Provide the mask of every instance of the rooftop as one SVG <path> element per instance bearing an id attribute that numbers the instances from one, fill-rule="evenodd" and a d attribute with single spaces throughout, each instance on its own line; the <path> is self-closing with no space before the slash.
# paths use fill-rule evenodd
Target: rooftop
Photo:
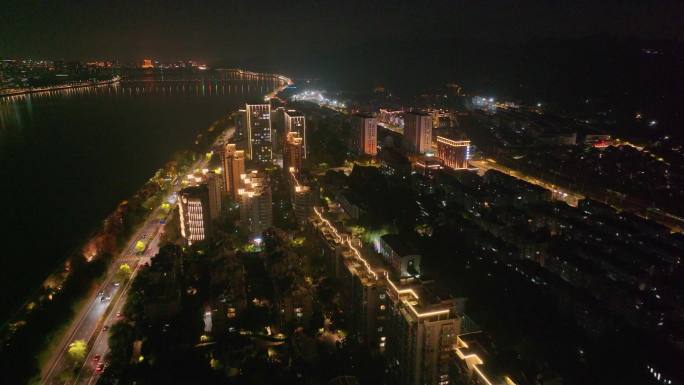
<path id="1" fill-rule="evenodd" d="M 492 385 L 505 384 L 509 385 L 515 383 L 508 375 L 506 366 L 504 360 L 499 359 L 494 345 L 488 335 L 481 332 L 476 332 L 459 336 L 457 341 L 456 354 L 459 359 L 469 362 L 475 369 L 479 376 L 486 380 L 485 382 Z"/>
<path id="2" fill-rule="evenodd" d="M 396 234 L 387 234 L 382 236 L 381 237 L 382 241 L 386 243 L 393 251 L 401 256 L 413 255 L 417 254 L 416 250 L 409 245 L 405 243 L 400 235 Z"/>
<path id="3" fill-rule="evenodd" d="M 285 112 L 288 116 L 293 117 L 297 117 L 304 116 L 304 114 L 297 110 L 285 110 Z"/>
<path id="4" fill-rule="evenodd" d="M 206 184 L 198 184 L 200 185 L 195 185 L 184 188 L 180 191 L 181 196 L 182 195 L 191 196 L 196 196 L 208 192 L 208 188 Z"/>

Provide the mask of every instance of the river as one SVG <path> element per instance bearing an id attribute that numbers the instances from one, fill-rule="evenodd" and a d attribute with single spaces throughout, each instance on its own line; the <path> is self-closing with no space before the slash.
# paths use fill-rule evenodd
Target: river
<path id="1" fill-rule="evenodd" d="M 119 202 L 132 194 L 177 151 L 190 148 L 197 133 L 204 130 L 216 120 L 234 111 L 247 100 L 263 100 L 263 96 L 278 85 L 273 79 L 238 76 L 224 72 L 214 74 L 175 76 L 146 75 L 116 84 L 18 96 L 0 99 L 0 193 L 2 230 L 0 237 L 0 280 L 2 284 L 0 298 L 0 319 L 5 319 L 71 252 L 76 251 L 87 237 Z"/>

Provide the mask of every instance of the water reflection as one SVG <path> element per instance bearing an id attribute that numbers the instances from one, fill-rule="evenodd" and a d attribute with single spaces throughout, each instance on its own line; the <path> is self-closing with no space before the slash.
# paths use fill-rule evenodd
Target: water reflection
<path id="1" fill-rule="evenodd" d="M 0 237 L 3 248 L 0 270 L 0 280 L 5 286 L 0 294 L 0 300 L 7 308 L 13 308 L 34 288 L 72 251 L 78 249 L 83 240 L 123 199 L 130 196 L 178 151 L 196 148 L 192 144 L 198 133 L 204 133 L 216 119 L 226 116 L 249 100 L 261 98 L 273 89 L 273 79 L 247 80 L 229 78 L 177 79 L 166 76 L 162 79 L 134 79 L 115 84 L 14 96 L 0 100 L 0 202 L 12 202 L 4 206 L 1 216 L 4 222 L 12 224 L 10 231 Z M 10 279 L 21 275 L 22 280 Z"/>
<path id="2" fill-rule="evenodd" d="M 24 119 L 32 120 L 34 101 L 48 101 L 53 98 L 70 99 L 97 97 L 119 98 L 124 97 L 146 97 L 150 96 L 173 97 L 183 96 L 212 97 L 233 96 L 243 94 L 264 94 L 285 84 L 287 79 L 273 76 L 247 75 L 240 75 L 232 71 L 209 78 L 177 79 L 166 77 L 127 79 L 117 83 L 101 85 L 41 92 L 3 97 L 0 98 L 0 129 L 7 129 L 13 126 L 21 128 Z"/>

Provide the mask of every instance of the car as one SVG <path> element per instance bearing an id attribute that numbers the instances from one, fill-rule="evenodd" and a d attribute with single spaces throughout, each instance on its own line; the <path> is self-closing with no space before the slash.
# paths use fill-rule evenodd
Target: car
<path id="1" fill-rule="evenodd" d="M 95 371 L 97 372 L 95 373 L 102 373 L 104 369 L 105 366 L 103 362 L 100 362 L 96 367 Z"/>
<path id="2" fill-rule="evenodd" d="M 106 300 L 106 298 L 103 294 L 100 299 L 101 302 L 105 302 Z"/>
<path id="3" fill-rule="evenodd" d="M 120 283 L 118 282 L 114 282 L 114 284 L 113 284 L 115 287 L 119 287 L 120 285 Z"/>
<path id="4" fill-rule="evenodd" d="M 106 295 L 108 296 L 104 297 L 106 301 L 107 301 L 111 300 L 111 296 L 110 295 Z"/>
<path id="5" fill-rule="evenodd" d="M 98 363 L 100 360 L 101 359 L 101 355 L 97 354 L 98 355 L 93 356 L 93 362 Z"/>
<path id="6" fill-rule="evenodd" d="M 103 327 L 103 331 L 108 331 L 109 329 L 109 325 L 104 325 Z"/>
<path id="7" fill-rule="evenodd" d="M 104 296 L 104 291 L 100 291 L 98 294 L 98 296 Z"/>
<path id="8" fill-rule="evenodd" d="M 122 316 L 121 312 L 117 312 L 116 315 L 116 319 L 120 319 L 119 320 L 123 318 L 123 314 Z"/>

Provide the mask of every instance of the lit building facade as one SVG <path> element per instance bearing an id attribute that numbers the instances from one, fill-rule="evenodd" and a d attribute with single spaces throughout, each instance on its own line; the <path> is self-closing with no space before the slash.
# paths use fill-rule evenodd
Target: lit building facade
<path id="1" fill-rule="evenodd" d="M 370 114 L 360 114 L 353 115 L 351 122 L 352 126 L 352 138 L 351 142 L 352 150 L 361 155 L 364 154 L 374 156 L 377 154 L 377 118 Z"/>
<path id="2" fill-rule="evenodd" d="M 230 143 L 225 146 L 222 153 L 222 161 L 225 187 L 224 191 L 232 197 L 234 201 L 238 201 L 238 191 L 241 185 L 241 180 L 240 176 L 245 173 L 245 158 L 243 150 L 238 150 L 235 144 Z"/>
<path id="3" fill-rule="evenodd" d="M 245 124 L 247 131 L 247 137 L 248 141 L 247 146 L 247 154 L 250 159 L 268 163 L 272 162 L 273 156 L 272 157 L 273 147 L 271 125 L 271 109 L 270 104 L 247 104 L 245 112 L 246 120 Z"/>
<path id="4" fill-rule="evenodd" d="M 452 298 L 448 296 L 441 297 L 433 292 L 431 285 L 414 278 L 402 278 L 384 268 L 382 262 L 363 255 L 361 241 L 343 233 L 324 217 L 318 208 L 314 208 L 312 222 L 333 250 L 329 257 L 334 260 L 329 264 L 336 276 L 342 283 L 341 294 L 345 301 L 348 325 L 357 336 L 385 355 L 391 383 L 406 385 L 445 385 L 450 383 L 449 368 L 457 338 L 461 332 L 465 299 Z"/>
<path id="5" fill-rule="evenodd" d="M 295 213 L 296 218 L 299 223 L 303 223 L 307 221 L 308 218 L 311 214 L 315 202 L 314 199 L 315 199 L 313 190 L 309 186 L 299 185 L 294 187 L 293 196 L 293 209 Z"/>
<path id="6" fill-rule="evenodd" d="M 272 196 L 268 179 L 265 175 L 259 174 L 256 170 L 249 173 L 241 175 L 242 182 L 242 186 L 238 191 L 240 198 L 240 218 L 244 226 L 246 226 L 253 237 L 260 237 L 264 231 L 272 226 L 273 219 L 272 208 Z"/>
<path id="7" fill-rule="evenodd" d="M 154 65 L 152 59 L 143 59 L 142 63 L 141 68 L 145 69 L 149 69 L 154 68 Z"/>
<path id="8" fill-rule="evenodd" d="M 305 223 L 312 213 L 315 200 L 314 190 L 308 186 L 300 183 L 297 169 L 293 167 L 288 169 L 293 188 L 292 193 L 292 203 L 296 218 L 299 223 Z"/>
<path id="9" fill-rule="evenodd" d="M 341 282 L 340 293 L 344 301 L 347 326 L 352 331 L 365 343 L 371 348 L 380 352 L 384 352 L 387 341 L 386 318 L 390 310 L 389 302 L 386 292 L 385 281 L 379 278 L 378 272 L 374 271 L 372 266 L 368 267 L 356 257 L 356 252 L 348 244 L 338 249 L 337 261 L 339 265 L 337 279 Z"/>
<path id="10" fill-rule="evenodd" d="M 306 121 L 305 116 L 301 113 L 297 111 L 293 110 L 285 110 L 284 113 L 284 117 L 285 135 L 293 132 L 297 134 L 301 139 L 302 143 L 302 157 L 306 158 L 308 150 L 307 143 Z"/>
<path id="11" fill-rule="evenodd" d="M 212 228 L 211 221 L 209 187 L 205 184 L 188 187 L 179 192 L 179 221 L 182 236 L 189 245 L 201 241 L 210 237 Z"/>
<path id="12" fill-rule="evenodd" d="M 387 292 L 391 302 L 386 329 L 388 335 L 386 352 L 389 372 L 394 383 L 405 385 L 420 385 L 425 384 L 440 385 L 449 383 L 450 355 L 455 345 L 457 337 L 461 332 L 463 300 L 451 299 L 442 300 L 432 297 L 422 285 L 400 285 L 392 284 Z"/>
<path id="13" fill-rule="evenodd" d="M 442 160 L 436 157 L 432 156 L 422 156 L 417 159 L 413 164 L 413 169 L 417 172 L 425 176 L 433 176 L 435 173 L 443 168 L 443 164 Z"/>
<path id="14" fill-rule="evenodd" d="M 403 118 L 404 112 L 401 110 L 394 110 L 384 109 L 380 108 L 378 118 L 379 123 L 382 123 L 390 126 L 391 127 L 395 127 L 400 129 L 404 129 L 405 125 L 404 120 L 404 116 Z"/>
<path id="15" fill-rule="evenodd" d="M 202 170 L 187 176 L 187 182 L 189 186 L 199 186 L 206 185 L 208 190 L 210 219 L 211 221 L 215 220 L 220 216 L 222 205 L 222 196 L 224 192 L 224 187 L 225 185 L 222 174 L 218 174 L 207 169 Z"/>
<path id="16" fill-rule="evenodd" d="M 405 113 L 404 118 L 404 138 L 406 145 L 408 151 L 413 153 L 424 154 L 432 151 L 432 116 L 426 113 L 415 111 Z"/>
<path id="17" fill-rule="evenodd" d="M 297 131 L 287 132 L 283 149 L 283 169 L 286 170 L 293 168 L 299 172 L 302 168 L 302 162 L 304 155 L 304 147 L 303 138 L 299 136 Z"/>
<path id="18" fill-rule="evenodd" d="M 443 161 L 445 166 L 454 169 L 468 169 L 468 161 L 470 157 L 470 140 L 462 140 L 458 141 L 439 136 L 437 138 L 437 156 Z"/>
<path id="19" fill-rule="evenodd" d="M 394 268 L 386 270 L 387 265 L 373 255 L 364 255 L 362 241 L 334 226 L 334 220 L 328 220 L 321 208 L 315 207 L 309 219 L 327 244 L 328 269 L 341 282 L 340 295 L 345 306 L 345 319 L 350 331 L 357 338 L 384 355 L 387 366 L 388 383 L 404 385 L 517 385 L 516 377 L 501 371 L 501 367 L 494 365 L 496 352 L 486 344 L 477 325 L 464 314 L 466 298 L 456 298 L 440 290 L 432 282 L 424 282 L 413 277 L 403 277 Z M 390 241 L 386 244 L 398 255 L 408 255 L 413 253 Z"/>

